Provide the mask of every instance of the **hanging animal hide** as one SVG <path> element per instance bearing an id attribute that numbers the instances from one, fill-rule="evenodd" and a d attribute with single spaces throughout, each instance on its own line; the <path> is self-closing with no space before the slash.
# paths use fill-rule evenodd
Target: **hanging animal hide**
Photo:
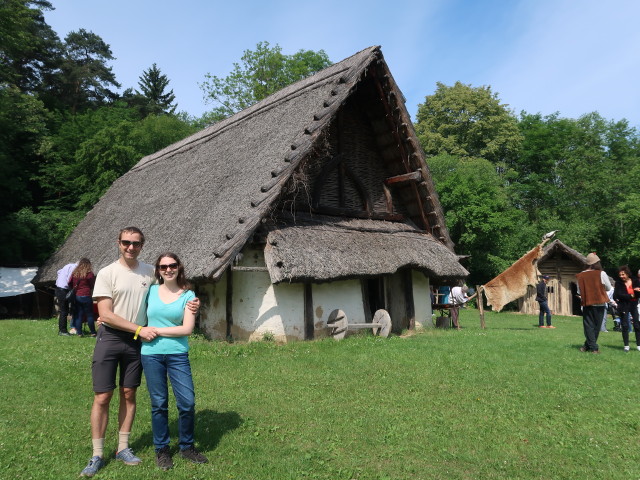
<path id="1" fill-rule="evenodd" d="M 535 286 L 537 282 L 538 269 L 537 268 L 537 262 L 543 253 L 543 246 L 545 241 L 524 255 L 512 265 L 496 277 L 483 286 L 484 292 L 487 299 L 487 304 L 492 306 L 494 311 L 500 312 L 504 306 L 510 302 L 519 298 L 526 294 L 528 285 Z"/>

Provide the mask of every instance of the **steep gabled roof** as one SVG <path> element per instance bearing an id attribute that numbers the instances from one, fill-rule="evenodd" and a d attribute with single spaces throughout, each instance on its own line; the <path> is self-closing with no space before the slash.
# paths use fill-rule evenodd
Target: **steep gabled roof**
<path id="1" fill-rule="evenodd" d="M 191 278 L 205 277 L 217 280 L 238 252 L 261 224 L 278 198 L 282 188 L 305 157 L 313 150 L 314 144 L 364 78 L 373 76 L 386 114 L 380 123 L 391 132 L 388 137 L 402 153 L 403 174 L 388 180 L 405 188 L 413 202 L 413 219 L 423 232 L 453 251 L 453 246 L 444 222 L 444 216 L 401 94 L 388 70 L 379 47 L 370 47 L 305 79 L 285 88 L 247 109 L 202 131 L 141 160 L 128 172 L 116 181 L 78 226 L 63 245 L 41 268 L 33 283 L 54 282 L 57 269 L 68 262 L 85 256 L 91 259 L 96 270 L 117 259 L 116 237 L 121 228 L 132 225 L 141 228 L 147 239 L 140 260 L 152 263 L 157 255 L 168 250 L 178 253 L 187 267 L 187 275 Z"/>
<path id="2" fill-rule="evenodd" d="M 586 257 L 575 250 L 569 247 L 558 239 L 557 239 L 544 247 L 543 253 L 541 257 L 538 261 L 538 263 L 545 261 L 558 252 L 562 253 L 568 257 L 573 261 L 578 264 L 582 265 L 586 265 Z"/>

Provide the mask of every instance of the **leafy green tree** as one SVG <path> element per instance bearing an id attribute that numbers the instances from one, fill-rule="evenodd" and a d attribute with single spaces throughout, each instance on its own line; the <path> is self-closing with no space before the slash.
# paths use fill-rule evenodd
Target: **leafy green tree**
<path id="1" fill-rule="evenodd" d="M 517 119 L 488 87 L 474 87 L 457 82 L 451 87 L 438 82 L 436 92 L 425 98 L 425 102 L 419 106 L 415 128 L 425 152 L 429 155 L 448 154 L 463 157 L 484 158 L 497 165 L 508 163 L 517 156 L 522 139 L 518 130 Z"/>
<path id="2" fill-rule="evenodd" d="M 31 263 L 43 263 L 71 232 L 84 216 L 84 211 L 69 211 L 53 210 L 45 208 L 36 212 L 32 207 L 25 207 L 0 218 L 0 230 L 3 240 L 0 244 L 0 263 L 7 264 L 13 264 L 26 262 Z"/>
<path id="3" fill-rule="evenodd" d="M 562 187 L 563 179 L 559 174 L 558 167 L 572 150 L 577 133 L 577 126 L 574 120 L 559 117 L 558 113 L 544 117 L 540 114 L 529 114 L 522 112 L 518 124 L 523 140 L 520 154 L 510 162 L 509 188 L 513 203 L 528 214 L 530 221 L 539 222 L 550 216 L 556 216 L 560 207 L 559 191 Z"/>
<path id="4" fill-rule="evenodd" d="M 597 250 L 606 261 L 617 264 L 631 262 L 640 256 L 629 257 L 630 229 L 637 227 L 635 216 L 629 209 L 629 195 L 633 193 L 640 182 L 640 159 L 637 132 L 625 121 L 609 121 L 594 112 L 575 119 L 561 118 L 557 113 L 546 117 L 522 113 L 519 124 L 524 139 L 521 154 L 511 165 L 511 179 L 508 189 L 514 205 L 526 212 L 530 222 L 537 225 L 540 231 L 560 229 L 563 241 L 582 252 Z"/>
<path id="5" fill-rule="evenodd" d="M 122 103 L 117 103 L 112 106 L 106 106 L 74 115 L 67 111 L 57 112 L 52 122 L 55 133 L 51 135 L 44 151 L 44 157 L 39 169 L 37 180 L 44 192 L 44 203 L 48 208 L 73 211 L 77 209 L 78 198 L 81 193 L 74 186 L 75 179 L 79 174 L 76 162 L 76 153 L 80 146 L 89 139 L 99 135 L 103 129 L 117 125 L 123 122 L 134 122 L 138 120 L 137 112 L 133 109 L 128 108 Z"/>
<path id="6" fill-rule="evenodd" d="M 41 152 L 46 142 L 48 113 L 41 102 L 36 98 L 30 95 L 21 93 L 16 87 L 0 88 L 0 203 L 3 207 L 0 215 L 17 211 L 21 208 L 31 204 L 39 195 L 38 185 L 32 182 L 32 177 L 36 172 L 41 159 Z"/>
<path id="7" fill-rule="evenodd" d="M 456 247 L 456 251 L 461 254 L 470 255 L 468 266 L 471 274 L 469 281 L 475 284 L 485 283 L 506 268 L 524 253 L 539 242 L 539 238 L 527 224 L 524 213 L 511 205 L 503 183 L 493 164 L 487 160 L 473 157 L 460 158 L 443 153 L 427 160 L 445 213 L 446 223 Z"/>
<path id="8" fill-rule="evenodd" d="M 0 5 L 0 84 L 13 85 L 19 88 L 23 92 L 41 92 L 46 79 L 58 66 L 61 55 L 61 44 L 57 35 L 45 21 L 43 11 L 54 9 L 51 3 L 45 0 L 1 0 Z"/>
<path id="9" fill-rule="evenodd" d="M 129 170 L 139 159 L 183 138 L 195 132 L 195 127 L 173 115 L 149 116 L 140 121 L 137 111 L 126 107 L 122 102 L 112 106 L 104 107 L 78 115 L 66 115 L 64 123 L 52 140 L 46 163 L 42 166 L 39 178 L 47 192 L 47 205 L 53 208 L 88 210 L 115 180 Z"/>
<path id="10" fill-rule="evenodd" d="M 331 62 L 324 50 L 317 51 L 301 50 L 291 56 L 283 54 L 279 45 L 270 48 L 269 42 L 259 42 L 254 50 L 245 50 L 240 63 L 235 63 L 232 71 L 227 77 L 222 78 L 209 74 L 205 74 L 205 80 L 200 86 L 203 91 L 205 100 L 216 105 L 208 118 L 216 121 L 225 118 L 254 104 L 288 85 L 315 73 L 329 66 Z"/>
<path id="11" fill-rule="evenodd" d="M 0 239 L 0 263 L 16 263 L 26 260 L 36 261 L 35 257 L 24 256 L 34 254 L 35 249 L 28 246 L 34 242 L 38 243 L 38 231 L 26 227 L 19 213 L 41 200 L 41 188 L 34 178 L 42 158 L 41 154 L 47 142 L 47 124 L 49 113 L 38 99 L 31 95 L 22 93 L 15 87 L 0 88 L 0 206 Z"/>

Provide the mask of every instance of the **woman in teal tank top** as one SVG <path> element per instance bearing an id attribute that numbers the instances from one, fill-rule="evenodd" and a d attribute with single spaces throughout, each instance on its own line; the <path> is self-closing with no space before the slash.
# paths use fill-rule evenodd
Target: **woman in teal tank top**
<path id="1" fill-rule="evenodd" d="M 150 287 L 147 299 L 147 312 L 148 326 L 156 328 L 158 336 L 152 341 L 143 343 L 141 352 L 142 363 L 151 402 L 153 439 L 156 453 L 156 463 L 163 471 L 172 468 L 173 462 L 171 457 L 168 418 L 168 387 L 167 378 L 170 379 L 178 410 L 179 447 L 182 456 L 195 463 L 205 463 L 209 460 L 195 448 L 194 441 L 195 413 L 195 395 L 188 353 L 189 349 L 188 338 L 195 326 L 195 314 L 185 304 L 196 296 L 190 289 L 184 273 L 184 267 L 176 254 L 168 252 L 159 256 L 155 264 L 155 275 L 159 283 Z"/>

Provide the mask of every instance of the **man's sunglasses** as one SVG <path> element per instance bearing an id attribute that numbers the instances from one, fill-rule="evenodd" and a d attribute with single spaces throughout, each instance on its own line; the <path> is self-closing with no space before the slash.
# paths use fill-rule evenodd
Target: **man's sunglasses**
<path id="1" fill-rule="evenodd" d="M 120 243 L 123 247 L 128 248 L 129 246 L 133 246 L 136 249 L 141 248 L 143 244 L 142 242 L 138 241 L 120 240 Z"/>
<path id="2" fill-rule="evenodd" d="M 178 268 L 178 263 L 173 263 L 169 264 L 162 264 L 158 265 L 159 270 L 164 271 L 168 269 L 170 269 L 174 270 Z"/>

